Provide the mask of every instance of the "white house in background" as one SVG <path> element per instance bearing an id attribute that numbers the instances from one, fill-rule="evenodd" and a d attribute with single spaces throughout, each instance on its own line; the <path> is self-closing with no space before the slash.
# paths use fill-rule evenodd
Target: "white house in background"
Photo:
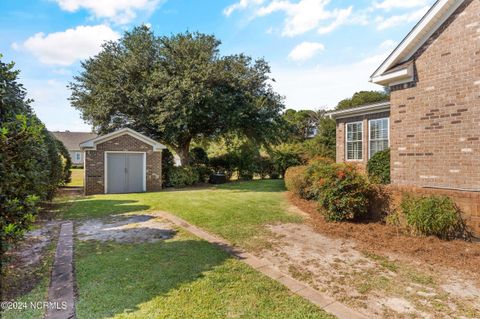
<path id="1" fill-rule="evenodd" d="M 56 138 L 62 142 L 65 146 L 69 152 L 73 165 L 83 166 L 84 160 L 84 152 L 80 148 L 80 143 L 96 138 L 98 135 L 94 133 L 80 132 L 75 132 L 65 131 L 63 132 L 57 131 L 51 132 L 54 136 Z"/>

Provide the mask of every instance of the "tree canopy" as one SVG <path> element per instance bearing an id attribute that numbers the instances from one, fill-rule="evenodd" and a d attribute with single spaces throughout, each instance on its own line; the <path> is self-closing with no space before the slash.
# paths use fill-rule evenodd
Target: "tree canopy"
<path id="1" fill-rule="evenodd" d="M 390 99 L 390 93 L 387 91 L 361 91 L 353 94 L 351 98 L 344 99 L 339 102 L 334 110 L 342 110 L 356 107 L 372 103 L 387 101 Z"/>
<path id="2" fill-rule="evenodd" d="M 144 25 L 125 33 L 119 41 L 105 43 L 101 52 L 94 57 L 82 62 L 82 71 L 70 85 L 72 91 L 71 100 L 73 106 L 81 111 L 83 118 L 92 125 L 100 133 L 107 133 L 122 127 L 129 127 L 158 140 L 174 149 L 180 157 L 183 165 L 188 164 L 190 143 L 194 138 L 215 138 L 227 133 L 233 133 L 246 136 L 257 143 L 273 142 L 280 136 L 281 124 L 283 120 L 280 113 L 283 108 L 282 98 L 274 92 L 270 84 L 270 69 L 268 63 L 262 59 L 255 60 L 243 54 L 221 56 L 219 52 L 220 41 L 211 35 L 187 32 L 170 36 L 156 37 L 151 30 Z"/>
<path id="3" fill-rule="evenodd" d="M 283 117 L 289 127 L 286 129 L 290 131 L 291 135 L 294 139 L 302 141 L 314 136 L 316 130 L 319 123 L 319 116 L 316 111 L 310 110 L 301 110 L 297 111 L 292 109 L 287 109 L 284 113 Z"/>

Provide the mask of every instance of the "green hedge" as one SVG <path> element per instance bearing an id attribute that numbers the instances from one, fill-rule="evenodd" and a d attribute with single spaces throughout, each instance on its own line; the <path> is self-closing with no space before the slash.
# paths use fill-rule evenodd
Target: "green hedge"
<path id="1" fill-rule="evenodd" d="M 0 193 L 0 262 L 4 262 L 4 253 L 12 243 L 20 239 L 34 220 L 37 213 L 39 202 L 52 199 L 58 186 L 66 182 L 69 176 L 65 173 L 68 163 L 62 157 L 60 153 L 64 153 L 58 143 L 32 111 L 26 96 L 26 92 L 22 85 L 17 82 L 18 71 L 13 70 L 13 63 L 7 64 L 1 61 L 0 55 Z"/>

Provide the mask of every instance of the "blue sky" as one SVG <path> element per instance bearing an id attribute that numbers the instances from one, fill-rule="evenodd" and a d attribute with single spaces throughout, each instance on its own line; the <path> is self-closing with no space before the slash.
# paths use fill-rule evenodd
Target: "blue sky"
<path id="1" fill-rule="evenodd" d="M 167 35 L 188 30 L 214 34 L 222 41 L 221 54 L 244 53 L 252 56 L 265 58 L 271 65 L 275 89 L 285 97 L 285 103 L 288 108 L 301 109 L 333 108 L 338 101 L 360 90 L 381 88 L 368 82 L 368 77 L 402 39 L 432 4 L 434 0 L 211 0 L 1 0 L 0 5 L 0 51 L 4 61 L 14 61 L 21 72 L 20 79 L 27 89 L 36 113 L 50 130 L 90 131 L 90 127 L 82 121 L 79 113 L 70 106 L 68 99 L 70 93 L 66 86 L 80 70 L 80 61 L 97 53 L 103 40 L 116 40 L 124 31 L 142 23 L 149 25 L 157 35 Z"/>

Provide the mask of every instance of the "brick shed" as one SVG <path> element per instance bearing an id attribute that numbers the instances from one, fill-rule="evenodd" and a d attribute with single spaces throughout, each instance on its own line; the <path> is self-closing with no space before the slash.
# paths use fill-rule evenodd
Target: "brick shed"
<path id="1" fill-rule="evenodd" d="M 109 134 L 104 135 L 84 142 L 80 144 L 81 149 L 85 151 L 84 166 L 84 191 L 86 195 L 110 193 L 127 193 L 153 191 L 159 191 L 162 187 L 162 150 L 167 147 L 129 128 L 124 128 Z"/>

